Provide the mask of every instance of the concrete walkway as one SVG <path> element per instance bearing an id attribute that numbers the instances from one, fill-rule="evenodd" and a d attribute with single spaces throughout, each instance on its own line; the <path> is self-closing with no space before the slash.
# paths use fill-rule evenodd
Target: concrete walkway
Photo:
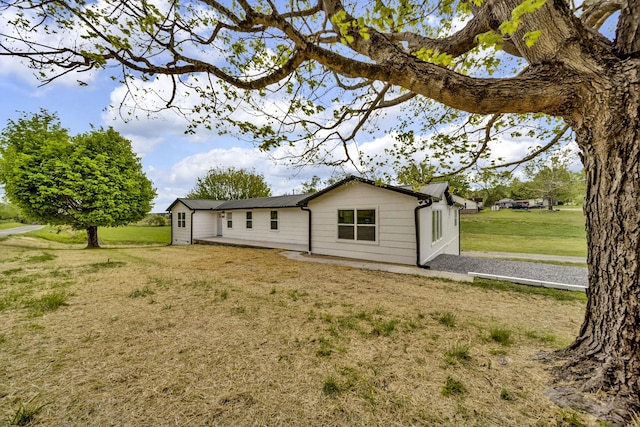
<path id="1" fill-rule="evenodd" d="M 469 275 L 454 272 L 425 269 L 409 266 L 353 260 L 339 259 L 327 257 L 310 255 L 306 255 L 300 252 L 294 251 L 285 251 L 280 254 L 292 260 L 344 266 L 376 271 L 384 271 L 399 274 L 403 274 L 416 275 L 428 277 L 441 278 L 458 281 L 469 282 L 473 282 L 473 277 Z"/>
<path id="2" fill-rule="evenodd" d="M 283 249 L 289 251 L 307 252 L 307 246 L 303 244 L 285 243 L 280 242 L 239 239 L 228 238 L 228 237 L 217 236 L 215 237 L 207 237 L 194 239 L 194 243 L 201 244 L 221 245 L 245 247 L 249 247 L 271 249 Z"/>
<path id="3" fill-rule="evenodd" d="M 0 230 L 0 237 L 5 237 L 11 235 L 18 234 L 22 234 L 28 232 L 37 230 L 43 228 L 43 226 L 41 225 L 27 225 L 29 226 L 24 226 L 6 229 Z"/>
<path id="4" fill-rule="evenodd" d="M 580 267 L 571 267 L 540 263 L 535 263 L 520 261 L 511 261 L 497 258 L 507 258 L 511 256 L 521 259 L 552 260 L 557 261 L 558 257 L 547 257 L 539 258 L 535 255 L 527 254 L 492 253 L 493 256 L 477 257 L 469 256 L 467 251 L 463 256 L 447 255 L 440 255 L 430 262 L 430 269 L 424 269 L 416 267 L 354 260 L 340 259 L 329 257 L 307 255 L 297 251 L 287 251 L 280 254 L 292 260 L 344 266 L 369 270 L 447 279 L 465 282 L 472 282 L 475 277 L 541 287 L 545 287 L 566 290 L 585 291 L 587 286 L 587 269 Z"/>

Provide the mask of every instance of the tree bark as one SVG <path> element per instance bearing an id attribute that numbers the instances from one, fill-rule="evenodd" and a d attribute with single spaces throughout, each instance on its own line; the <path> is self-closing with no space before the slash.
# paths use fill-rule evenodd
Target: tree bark
<path id="1" fill-rule="evenodd" d="M 596 96 L 584 125 L 576 130 L 576 139 L 582 150 L 587 182 L 587 192 L 584 205 L 588 246 L 589 283 L 586 316 L 578 337 L 572 345 L 563 351 L 562 357 L 567 359 L 565 365 L 556 370 L 558 380 L 566 382 L 577 394 L 606 397 L 586 406 L 588 411 L 609 422 L 618 423 L 628 422 L 632 411 L 640 414 L 640 162 L 640 59 L 620 64 L 619 72 L 610 79 L 614 88 L 604 101 Z"/>
<path id="2" fill-rule="evenodd" d="M 87 247 L 85 248 L 89 249 L 100 248 L 98 240 L 98 227 L 96 226 L 90 226 L 86 228 L 87 234 Z"/>

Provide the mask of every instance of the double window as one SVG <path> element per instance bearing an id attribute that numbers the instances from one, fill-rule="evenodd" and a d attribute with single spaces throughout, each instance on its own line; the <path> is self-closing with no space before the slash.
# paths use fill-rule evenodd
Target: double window
<path id="1" fill-rule="evenodd" d="M 273 230 L 278 230 L 278 211 L 271 211 L 270 214 L 270 229 Z"/>
<path id="2" fill-rule="evenodd" d="M 436 242 L 442 238 L 442 210 L 432 210 L 432 242 Z"/>
<path id="3" fill-rule="evenodd" d="M 252 229 L 252 223 L 253 225 L 252 218 L 252 213 L 253 212 L 250 211 L 246 212 L 246 228 L 248 229 Z"/>
<path id="4" fill-rule="evenodd" d="M 376 241 L 376 213 L 375 209 L 354 209 L 350 210 L 338 210 L 338 239 L 348 240 L 369 241 Z"/>
<path id="5" fill-rule="evenodd" d="M 180 228 L 185 228 L 186 226 L 186 213 L 184 212 L 178 212 L 177 225 Z"/>

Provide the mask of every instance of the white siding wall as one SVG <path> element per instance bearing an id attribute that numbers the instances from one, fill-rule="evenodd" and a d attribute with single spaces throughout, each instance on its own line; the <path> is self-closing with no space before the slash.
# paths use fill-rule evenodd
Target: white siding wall
<path id="1" fill-rule="evenodd" d="M 385 262 L 408 264 L 416 264 L 416 250 L 414 216 L 414 209 L 417 205 L 417 198 L 359 182 L 353 182 L 336 189 L 311 201 L 308 206 L 312 211 L 312 252 L 318 254 Z M 339 209 L 376 209 L 376 242 L 338 239 L 338 213 Z"/>
<path id="2" fill-rule="evenodd" d="M 213 237 L 217 235 L 217 217 L 219 213 L 217 211 L 201 210 L 199 211 L 195 211 L 193 215 L 193 239 Z"/>
<path id="3" fill-rule="evenodd" d="M 172 208 L 171 212 L 172 230 L 172 244 L 177 245 L 182 245 L 191 244 L 191 213 L 192 211 L 179 201 Z M 185 218 L 186 220 L 185 227 L 178 227 L 178 213 L 185 213 Z"/>
<path id="4" fill-rule="evenodd" d="M 308 212 L 304 211 L 299 208 L 286 208 L 272 209 L 252 209 L 247 211 L 252 212 L 252 229 L 246 229 L 246 214 L 247 210 L 239 210 L 227 211 L 227 215 L 223 220 L 223 230 L 222 235 L 226 238 L 282 243 L 301 244 L 307 245 L 308 239 Z M 271 230 L 271 210 L 278 211 L 278 230 Z M 231 212 L 233 221 L 232 228 L 227 228 L 228 213 Z"/>
<path id="5" fill-rule="evenodd" d="M 441 254 L 448 254 L 459 255 L 459 230 L 458 226 L 459 218 L 458 208 L 454 207 L 449 207 L 444 200 L 438 202 L 434 202 L 431 207 L 420 210 L 419 218 L 420 224 L 420 254 L 421 258 L 420 263 L 424 264 Z M 433 238 L 432 221 L 433 211 L 441 211 L 442 227 L 442 237 L 434 242 Z"/>

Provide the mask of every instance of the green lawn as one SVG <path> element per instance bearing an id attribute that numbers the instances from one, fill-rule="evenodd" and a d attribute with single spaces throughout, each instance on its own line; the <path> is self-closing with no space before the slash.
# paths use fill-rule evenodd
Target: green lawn
<path id="1" fill-rule="evenodd" d="M 169 244 L 171 240 L 171 230 L 170 226 L 125 226 L 112 228 L 102 227 L 98 229 L 99 244 Z M 41 238 L 62 243 L 86 243 L 86 232 L 82 230 L 76 231 L 72 230 L 67 227 L 55 227 L 47 226 L 43 228 L 26 234 L 28 236 Z"/>
<path id="2" fill-rule="evenodd" d="M 461 215 L 461 250 L 490 251 L 575 256 L 586 256 L 586 242 L 584 216 L 581 210 L 564 210 L 551 212 L 544 210 L 516 211 L 505 209 L 498 211 L 485 210 L 478 214 Z"/>
<path id="3" fill-rule="evenodd" d="M 13 222 L 1 222 L 0 225 L 0 230 L 8 229 L 13 228 L 24 226 L 25 224 Z"/>

